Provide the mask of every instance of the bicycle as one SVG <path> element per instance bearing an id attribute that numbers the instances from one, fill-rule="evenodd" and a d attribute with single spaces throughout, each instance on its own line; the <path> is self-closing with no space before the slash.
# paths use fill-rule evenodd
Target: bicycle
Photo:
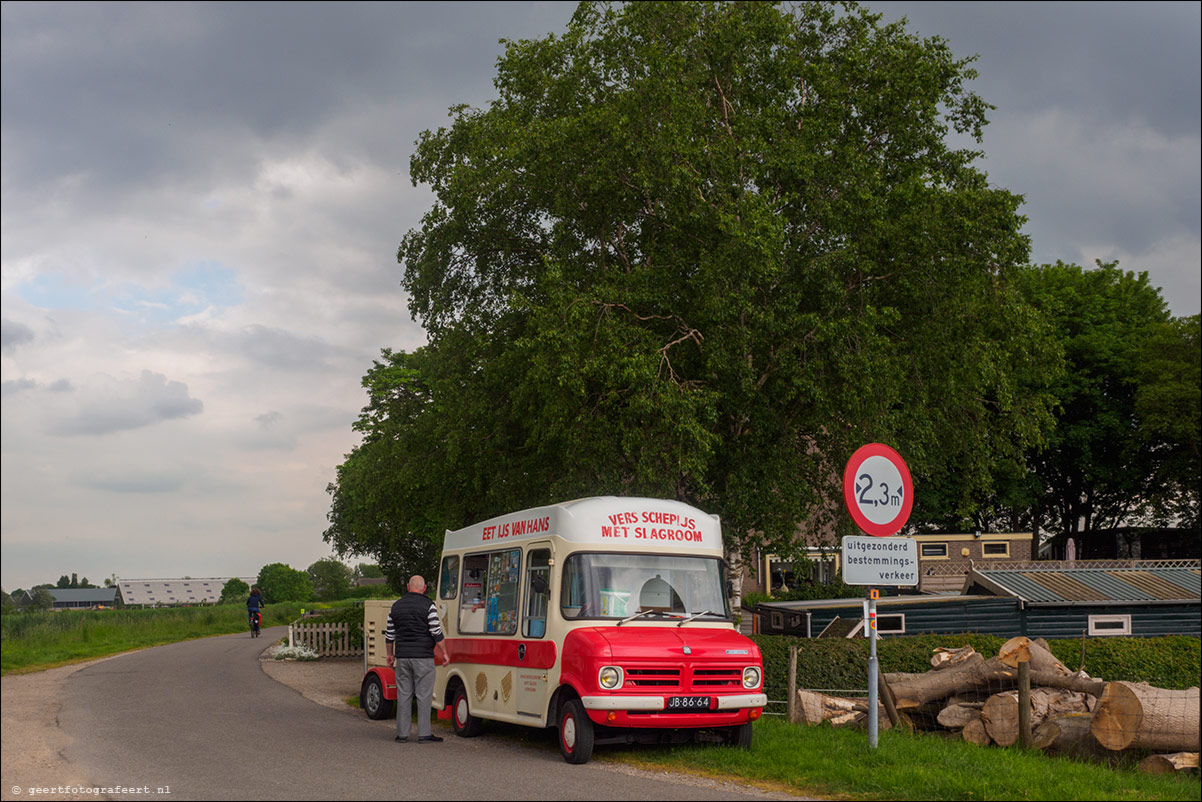
<path id="1" fill-rule="evenodd" d="M 250 613 L 250 623 L 251 637 L 256 638 L 260 636 L 261 619 L 261 615 L 259 611 L 254 611 Z"/>

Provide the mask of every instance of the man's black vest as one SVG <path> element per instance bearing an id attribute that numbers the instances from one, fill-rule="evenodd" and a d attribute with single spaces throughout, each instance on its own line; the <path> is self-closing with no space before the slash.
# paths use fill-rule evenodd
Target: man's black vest
<path id="1" fill-rule="evenodd" d="M 430 632 L 429 615 L 434 604 L 426 595 L 408 592 L 392 605 L 390 615 L 394 637 L 394 655 L 398 658 L 433 658 L 435 641 Z"/>

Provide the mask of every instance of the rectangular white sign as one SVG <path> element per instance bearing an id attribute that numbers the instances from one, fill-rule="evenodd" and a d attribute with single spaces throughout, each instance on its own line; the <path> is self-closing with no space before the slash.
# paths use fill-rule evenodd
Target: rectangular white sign
<path id="1" fill-rule="evenodd" d="M 916 540 L 910 538 L 893 536 L 882 537 L 849 536 L 842 538 L 842 578 L 845 584 L 868 586 L 917 586 L 919 577 L 918 552 Z"/>

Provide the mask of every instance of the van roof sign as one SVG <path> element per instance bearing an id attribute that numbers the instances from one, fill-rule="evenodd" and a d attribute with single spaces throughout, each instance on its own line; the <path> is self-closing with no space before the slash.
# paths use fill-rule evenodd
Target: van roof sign
<path id="1" fill-rule="evenodd" d="M 444 550 L 468 549 L 480 546 L 488 547 L 554 535 L 574 543 L 666 552 L 686 552 L 711 551 L 720 557 L 722 553 L 720 519 L 681 502 L 656 499 L 617 497 L 593 497 L 506 514 L 462 529 L 446 532 Z"/>

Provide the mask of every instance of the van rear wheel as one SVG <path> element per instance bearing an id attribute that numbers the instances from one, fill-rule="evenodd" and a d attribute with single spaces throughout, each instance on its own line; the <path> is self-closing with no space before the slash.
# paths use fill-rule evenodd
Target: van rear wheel
<path id="1" fill-rule="evenodd" d="M 371 720 L 379 720 L 387 718 L 392 715 L 395 703 L 385 698 L 383 684 L 378 675 L 373 673 L 364 679 L 361 689 L 360 698 L 360 706 Z"/>
<path id="2" fill-rule="evenodd" d="M 454 729 L 457 736 L 467 738 L 476 736 L 481 732 L 483 721 L 478 717 L 471 715 L 467 694 L 462 684 L 457 684 L 452 699 L 452 720 Z"/>
<path id="3" fill-rule="evenodd" d="M 561 706 L 559 716 L 559 742 L 562 756 L 567 763 L 577 765 L 587 763 L 593 751 L 594 743 L 594 727 L 579 699 L 569 699 Z"/>

